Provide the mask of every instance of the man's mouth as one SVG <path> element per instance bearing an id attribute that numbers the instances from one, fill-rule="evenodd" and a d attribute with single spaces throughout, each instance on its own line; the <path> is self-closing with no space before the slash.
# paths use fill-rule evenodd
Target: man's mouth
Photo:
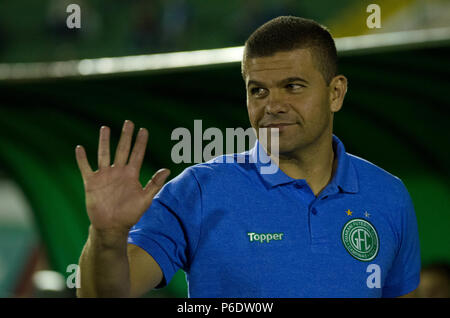
<path id="1" fill-rule="evenodd" d="M 295 123 L 270 123 L 272 124 L 262 125 L 261 128 L 279 128 L 287 126 L 295 125 Z"/>

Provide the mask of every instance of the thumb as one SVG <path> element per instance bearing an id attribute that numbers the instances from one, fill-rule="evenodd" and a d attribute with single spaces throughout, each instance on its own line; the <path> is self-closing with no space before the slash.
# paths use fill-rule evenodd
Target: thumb
<path id="1" fill-rule="evenodd" d="M 163 186 L 167 178 L 170 174 L 170 170 L 164 168 L 159 170 L 154 174 L 145 187 L 144 190 L 145 193 L 148 201 L 151 201 L 153 198 Z"/>

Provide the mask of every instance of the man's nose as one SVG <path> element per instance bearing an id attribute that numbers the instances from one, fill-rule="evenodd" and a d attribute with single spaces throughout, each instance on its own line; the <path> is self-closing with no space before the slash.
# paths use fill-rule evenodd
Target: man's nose
<path id="1" fill-rule="evenodd" d="M 288 111 L 288 108 L 287 103 L 283 97 L 282 94 L 276 92 L 272 92 L 269 96 L 268 101 L 266 105 L 265 110 L 267 114 L 272 114 L 283 113 Z"/>

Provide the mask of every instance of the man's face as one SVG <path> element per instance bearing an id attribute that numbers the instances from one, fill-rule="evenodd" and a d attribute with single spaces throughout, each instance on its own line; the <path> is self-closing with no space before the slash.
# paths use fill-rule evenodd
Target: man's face
<path id="1" fill-rule="evenodd" d="M 290 153 L 313 143 L 329 129 L 332 130 L 332 114 L 336 109 L 336 104 L 332 107 L 330 101 L 330 89 L 322 75 L 316 68 L 309 49 L 297 49 L 292 51 L 278 52 L 272 56 L 252 58 L 248 59 L 246 63 L 247 70 L 245 79 L 247 92 L 247 105 L 250 122 L 259 137 L 259 128 L 279 128 L 279 154 Z"/>

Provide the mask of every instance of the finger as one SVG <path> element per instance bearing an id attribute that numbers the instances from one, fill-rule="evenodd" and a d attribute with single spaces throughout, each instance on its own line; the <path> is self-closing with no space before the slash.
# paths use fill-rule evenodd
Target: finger
<path id="1" fill-rule="evenodd" d="M 89 163 L 87 159 L 86 153 L 84 147 L 78 145 L 75 150 L 76 156 L 76 160 L 80 171 L 84 180 L 92 174 L 93 172 Z"/>
<path id="2" fill-rule="evenodd" d="M 127 162 L 131 146 L 131 142 L 134 128 L 134 125 L 132 121 L 126 120 L 123 126 L 121 136 L 116 150 L 115 157 L 114 165 L 117 166 L 124 166 Z"/>
<path id="3" fill-rule="evenodd" d="M 108 167 L 110 164 L 110 131 L 109 127 L 103 126 L 102 126 L 100 130 L 99 142 L 98 153 L 98 165 L 99 169 L 102 168 Z"/>
<path id="4" fill-rule="evenodd" d="M 144 189 L 145 192 L 147 196 L 147 199 L 150 205 L 150 203 L 153 198 L 163 186 L 167 178 L 170 174 L 170 170 L 166 169 L 159 169 L 153 176 Z"/>
<path id="5" fill-rule="evenodd" d="M 129 165 L 133 167 L 139 172 L 141 168 L 142 164 L 145 154 L 145 152 L 148 140 L 148 132 L 145 128 L 141 128 L 138 133 L 135 144 L 131 153 L 129 161 Z"/>

